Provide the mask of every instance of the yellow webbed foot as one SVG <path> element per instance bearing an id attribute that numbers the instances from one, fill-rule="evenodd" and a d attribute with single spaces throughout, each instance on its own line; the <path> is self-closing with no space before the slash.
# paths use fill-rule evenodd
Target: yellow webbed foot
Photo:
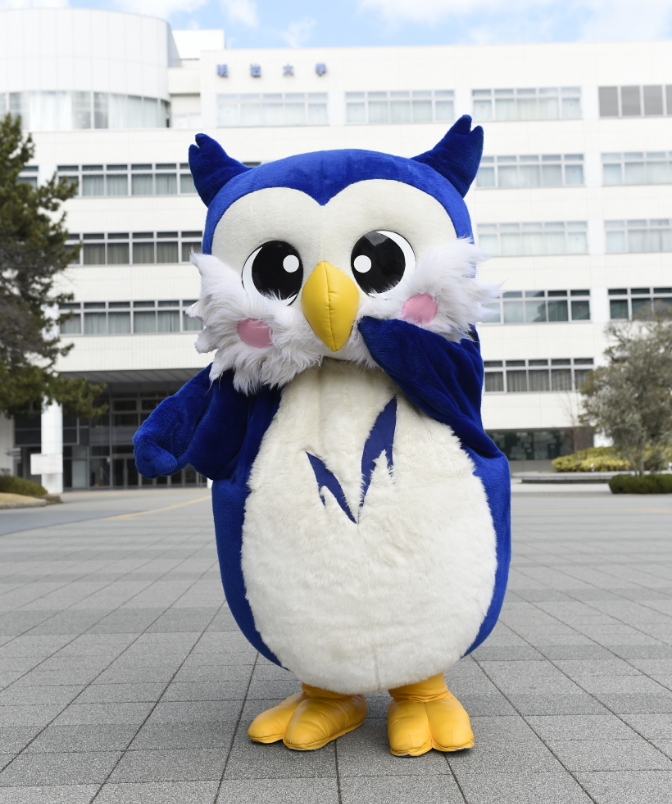
<path id="1" fill-rule="evenodd" d="M 259 714 L 253 721 L 248 730 L 248 735 L 251 740 L 266 744 L 277 742 L 283 739 L 289 722 L 295 710 L 306 697 L 303 693 L 297 693 L 287 698 L 277 705 Z"/>
<path id="2" fill-rule="evenodd" d="M 448 690 L 443 676 L 437 675 L 423 682 L 393 689 L 389 691 L 393 698 L 388 710 L 388 735 L 391 753 L 396 756 L 420 756 L 433 748 L 443 752 L 448 752 L 471 748 L 475 742 L 468 715 L 460 703 Z"/>
<path id="3" fill-rule="evenodd" d="M 248 730 L 248 736 L 254 741 L 264 743 L 276 742 L 282 739 L 285 745 L 292 750 L 306 751 L 319 749 L 328 743 L 360 726 L 366 716 L 367 708 L 364 695 L 343 695 L 302 684 L 303 691 L 286 699 L 277 706 L 262 713 L 255 718 Z"/>

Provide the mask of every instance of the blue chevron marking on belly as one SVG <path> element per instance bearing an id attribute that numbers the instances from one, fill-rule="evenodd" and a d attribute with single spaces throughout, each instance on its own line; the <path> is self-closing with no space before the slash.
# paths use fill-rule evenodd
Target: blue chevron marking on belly
<path id="1" fill-rule="evenodd" d="M 386 455 L 388 471 L 393 469 L 393 445 L 397 416 L 397 400 L 394 396 L 378 415 L 364 445 L 361 462 L 361 496 L 358 511 L 362 508 L 370 485 L 376 461 L 382 453 Z M 327 505 L 320 489 L 325 488 L 330 491 L 343 511 L 353 523 L 358 523 L 350 508 L 338 478 L 329 470 L 323 460 L 307 452 L 307 455 L 313 469 L 323 505 Z"/>

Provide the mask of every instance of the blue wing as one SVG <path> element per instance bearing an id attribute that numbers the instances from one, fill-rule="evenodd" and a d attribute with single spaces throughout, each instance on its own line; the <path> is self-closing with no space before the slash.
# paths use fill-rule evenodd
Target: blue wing
<path id="1" fill-rule="evenodd" d="M 409 399 L 433 419 L 449 425 L 474 463 L 474 474 L 480 478 L 486 491 L 497 540 L 497 567 L 492 600 L 476 638 L 467 652 L 474 650 L 488 635 L 496 623 L 505 595 L 510 559 L 510 472 L 507 459 L 484 432 L 480 412 L 483 377 L 483 366 L 476 334 L 457 343 L 447 341 L 443 337 L 400 320 L 384 321 L 366 317 L 359 322 L 359 328 L 373 358 L 404 392 Z"/>
<path id="2" fill-rule="evenodd" d="M 137 465 L 141 474 L 148 478 L 171 474 L 190 464 L 200 473 L 213 480 L 228 477 L 234 470 L 237 456 L 245 437 L 250 399 L 233 389 L 232 372 L 227 372 L 211 385 L 208 367 L 186 384 L 174 395 L 162 401 L 136 433 L 133 440 Z"/>

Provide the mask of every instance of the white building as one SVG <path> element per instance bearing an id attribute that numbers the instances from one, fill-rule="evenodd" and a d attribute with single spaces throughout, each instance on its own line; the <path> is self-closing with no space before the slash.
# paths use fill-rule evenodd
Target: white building
<path id="1" fill-rule="evenodd" d="M 485 127 L 485 158 L 468 200 L 478 242 L 496 256 L 483 266 L 484 276 L 504 283 L 504 296 L 492 321 L 480 327 L 486 371 L 484 418 L 486 427 L 517 468 L 545 467 L 558 452 L 571 451 L 576 428 L 577 386 L 605 350 L 604 326 L 612 318 L 627 317 L 659 297 L 672 303 L 672 46 L 671 42 L 254 50 L 225 50 L 223 31 L 172 31 L 164 21 L 134 15 L 78 9 L 0 11 L 0 111 L 20 112 L 36 143 L 35 163 L 24 173 L 27 181 L 43 181 L 55 171 L 78 182 L 78 196 L 66 204 L 72 240 L 82 243 L 81 257 L 63 280 L 76 297 L 62 335 L 76 345 L 59 369 L 106 383 L 110 415 L 94 423 L 63 420 L 65 487 L 139 484 L 132 457 L 131 436 L 144 415 L 209 361 L 194 351 L 194 322 L 183 314 L 198 293 L 197 270 L 187 262 L 190 248 L 199 243 L 205 212 L 188 173 L 187 150 L 198 130 L 217 138 L 231 155 L 249 165 L 324 148 L 366 148 L 410 156 L 429 149 L 460 114 L 470 114 Z M 28 475 L 28 455 L 41 449 L 40 418 L 22 418 L 0 430 L 13 457 L 1 454 L 7 468 Z M 168 482 L 196 483 L 195 474 L 187 470 Z"/>

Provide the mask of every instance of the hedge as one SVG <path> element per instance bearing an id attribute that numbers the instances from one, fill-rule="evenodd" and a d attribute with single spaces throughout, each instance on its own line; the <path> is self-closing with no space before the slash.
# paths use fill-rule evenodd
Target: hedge
<path id="1" fill-rule="evenodd" d="M 617 494 L 621 493 L 642 494 L 653 494 L 672 493 L 672 474 L 626 475 L 620 474 L 613 477 L 609 480 L 609 486 L 612 493 Z"/>
<path id="2" fill-rule="evenodd" d="M 628 461 L 618 456 L 612 447 L 595 447 L 579 451 L 570 455 L 556 457 L 552 462 L 553 470 L 560 472 L 589 472 L 593 471 L 604 472 L 629 470 L 630 466 Z"/>
<path id="3" fill-rule="evenodd" d="M 0 493 L 7 493 L 35 497 L 45 496 L 48 492 L 41 484 L 25 479 L 7 475 L 0 475 Z"/>

